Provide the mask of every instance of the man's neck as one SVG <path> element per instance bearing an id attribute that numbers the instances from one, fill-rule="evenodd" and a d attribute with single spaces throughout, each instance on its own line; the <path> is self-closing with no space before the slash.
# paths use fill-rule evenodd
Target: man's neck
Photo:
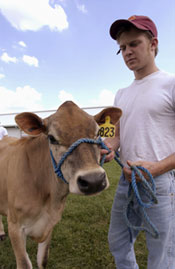
<path id="1" fill-rule="evenodd" d="M 155 72 L 159 70 L 157 66 L 155 65 L 153 65 L 150 69 L 150 67 L 146 69 L 143 69 L 145 68 L 135 71 L 134 70 L 135 79 L 138 80 L 139 80 Z"/>

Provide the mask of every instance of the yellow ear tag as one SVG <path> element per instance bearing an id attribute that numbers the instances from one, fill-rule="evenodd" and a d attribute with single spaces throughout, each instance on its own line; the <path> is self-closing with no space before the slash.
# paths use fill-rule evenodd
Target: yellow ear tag
<path id="1" fill-rule="evenodd" d="M 100 126 L 99 132 L 98 134 L 102 137 L 114 137 L 115 135 L 115 125 L 111 124 L 110 121 L 110 116 L 106 116 L 105 119 L 105 123 L 101 125 Z"/>

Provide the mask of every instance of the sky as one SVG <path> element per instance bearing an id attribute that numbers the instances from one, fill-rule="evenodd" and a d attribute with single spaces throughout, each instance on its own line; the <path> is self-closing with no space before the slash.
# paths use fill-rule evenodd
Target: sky
<path id="1" fill-rule="evenodd" d="M 118 48 L 118 44 L 109 36 L 109 29 L 112 23 L 118 19 L 126 19 L 133 15 L 145 15 L 150 17 L 158 27 L 159 52 L 156 58 L 156 63 L 159 68 L 168 72 L 175 74 L 175 0 L 127 0 L 123 1 L 111 0 L 0 0 L 0 113 L 13 113 L 25 111 L 37 111 L 57 109 L 64 101 L 71 100 L 81 107 L 109 106 L 113 104 L 114 97 L 117 90 L 128 85 L 133 81 L 134 77 L 132 72 L 128 70 L 124 63 L 121 55 L 116 55 Z"/>

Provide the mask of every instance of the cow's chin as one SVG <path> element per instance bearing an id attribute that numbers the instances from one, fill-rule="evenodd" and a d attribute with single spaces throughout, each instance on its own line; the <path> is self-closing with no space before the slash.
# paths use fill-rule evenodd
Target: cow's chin
<path id="1" fill-rule="evenodd" d="M 69 192 L 73 194 L 84 195 L 84 193 L 80 191 L 80 188 L 79 190 L 78 185 L 69 183 Z"/>

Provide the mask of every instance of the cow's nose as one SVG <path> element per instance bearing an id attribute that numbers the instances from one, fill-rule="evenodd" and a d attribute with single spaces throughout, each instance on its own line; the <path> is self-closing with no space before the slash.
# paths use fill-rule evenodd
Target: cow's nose
<path id="1" fill-rule="evenodd" d="M 93 174 L 88 174 L 79 176 L 77 181 L 78 185 L 78 186 L 80 190 L 83 194 L 87 194 L 88 195 L 97 193 L 103 190 L 107 185 L 106 174 L 104 173 L 96 173 L 94 176 L 94 172 Z"/>

